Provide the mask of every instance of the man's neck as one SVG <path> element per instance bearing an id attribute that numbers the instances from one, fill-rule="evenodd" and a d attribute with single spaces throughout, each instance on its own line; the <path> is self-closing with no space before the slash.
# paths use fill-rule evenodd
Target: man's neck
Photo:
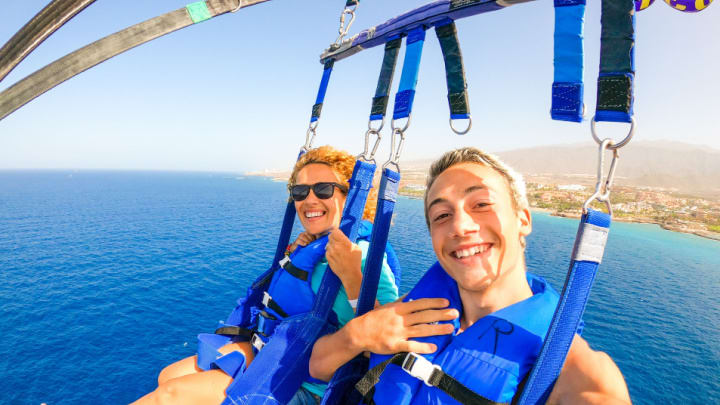
<path id="1" fill-rule="evenodd" d="M 532 296 L 533 294 L 527 281 L 524 267 L 514 270 L 502 275 L 491 285 L 487 288 L 481 291 L 470 291 L 459 287 L 460 296 L 463 306 L 463 312 L 461 320 L 461 331 L 468 328 L 479 319 L 492 313 L 509 306 L 522 301 Z"/>

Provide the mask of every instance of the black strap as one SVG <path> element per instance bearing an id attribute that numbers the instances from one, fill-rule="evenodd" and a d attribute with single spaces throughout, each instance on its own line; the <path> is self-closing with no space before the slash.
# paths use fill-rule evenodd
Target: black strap
<path id="1" fill-rule="evenodd" d="M 308 272 L 297 267 L 288 260 L 282 267 L 286 272 L 295 277 L 303 281 L 307 281 L 309 277 L 309 272 Z"/>
<path id="2" fill-rule="evenodd" d="M 270 297 L 270 298 L 266 304 L 266 307 L 271 309 L 276 313 L 282 317 L 286 319 L 289 315 L 279 306 L 279 304 Z"/>
<path id="3" fill-rule="evenodd" d="M 441 46 L 446 70 L 446 77 L 448 92 L 448 101 L 452 118 L 467 118 L 469 111 L 467 91 L 467 85 L 463 63 L 462 54 L 459 45 L 455 23 L 451 21 L 450 23 L 436 27 L 435 31 Z"/>
<path id="4" fill-rule="evenodd" d="M 389 93 L 395 70 L 402 41 L 402 38 L 396 38 L 386 43 L 382 65 L 378 80 L 375 96 L 372 101 L 371 114 L 370 112 L 371 119 L 380 119 L 385 116 L 389 98 Z"/>
<path id="5" fill-rule="evenodd" d="M 437 367 L 432 373 L 427 383 L 432 386 L 438 388 L 457 401 L 463 404 L 482 405 L 508 405 L 490 400 L 476 393 L 465 386 L 461 383 Z M 373 368 L 356 384 L 356 388 L 363 396 L 364 403 L 371 405 L 375 404 L 373 397 L 375 390 L 375 385 L 380 381 L 380 376 L 385 370 L 389 364 L 394 364 L 402 368 L 407 371 L 411 369 L 416 359 L 416 355 L 405 352 L 401 352 L 384 361 Z"/>
<path id="6" fill-rule="evenodd" d="M 244 328 L 237 326 L 224 326 L 216 329 L 214 333 L 219 335 L 234 336 L 250 339 L 253 335 L 253 331 L 249 329 Z"/>
<path id="7" fill-rule="evenodd" d="M 10 71 L 47 38 L 63 25 L 96 0 L 54 0 L 39 12 L 12 37 L 0 50 L 0 82 L 4 79 Z"/>

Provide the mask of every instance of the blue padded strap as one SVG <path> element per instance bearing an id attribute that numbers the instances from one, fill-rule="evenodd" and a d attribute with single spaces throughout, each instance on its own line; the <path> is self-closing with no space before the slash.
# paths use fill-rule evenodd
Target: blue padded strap
<path id="1" fill-rule="evenodd" d="M 311 122 L 315 122 L 319 119 L 330 78 L 330 77 L 334 63 L 334 60 L 330 60 L 325 63 L 322 77 L 315 103 L 312 108 Z"/>
<path id="2" fill-rule="evenodd" d="M 545 403 L 551 391 L 563 365 L 573 339 L 580 325 L 582 317 L 597 270 L 603 254 L 611 219 L 609 215 L 598 211 L 588 210 L 588 213 L 581 218 L 572 255 L 570 267 L 560 299 L 543 346 L 536 362 L 528 377 L 527 382 L 518 403 L 522 405 Z"/>
<path id="3" fill-rule="evenodd" d="M 355 244 L 358 234 L 358 230 L 363 214 L 368 195 L 371 188 L 376 167 L 374 164 L 358 160 L 356 163 L 352 178 L 350 180 L 350 189 L 348 193 L 343 213 L 343 217 L 340 224 L 340 230 Z M 333 271 L 326 271 L 321 282 L 321 285 L 316 295 L 316 301 L 313 311 L 319 319 L 327 319 L 342 284 Z"/>
<path id="4" fill-rule="evenodd" d="M 634 59 L 635 37 L 634 29 L 635 23 L 634 2 L 630 0 L 602 0 L 602 25 L 601 40 L 600 73 L 598 78 L 596 121 L 630 122 L 633 114 Z"/>
<path id="5" fill-rule="evenodd" d="M 213 366 L 221 370 L 234 379 L 245 367 L 246 359 L 243 353 L 239 351 L 233 351 L 219 358 L 214 362 Z"/>
<path id="6" fill-rule="evenodd" d="M 222 356 L 217 350 L 232 340 L 228 337 L 215 334 L 206 334 L 204 333 L 197 336 L 198 339 L 197 360 L 198 367 L 206 371 L 211 369 L 214 362 Z"/>
<path id="7" fill-rule="evenodd" d="M 556 120 L 581 122 L 583 118 L 583 32 L 585 9 L 585 0 L 555 0 L 554 65 L 554 79 L 552 87 L 552 96 L 551 117 Z"/>
<path id="8" fill-rule="evenodd" d="M 383 119 L 386 113 L 390 90 L 396 66 L 402 39 L 400 38 L 394 38 L 386 43 L 384 55 L 380 74 L 379 74 L 376 92 L 372 102 L 370 120 L 379 120 Z"/>
<path id="9" fill-rule="evenodd" d="M 401 174 L 386 168 L 383 173 L 381 181 L 375 219 L 365 266 L 356 315 L 359 316 L 373 309 L 375 303 L 388 237 L 389 229 L 398 193 L 398 186 Z M 350 397 L 355 385 L 367 371 L 367 361 L 362 355 L 344 365 L 336 371 L 331 380 L 321 405 L 336 405 L 348 403 L 358 403 L 358 399 Z"/>
<path id="10" fill-rule="evenodd" d="M 406 40 L 406 50 L 401 78 L 395 101 L 393 119 L 397 119 L 406 118 L 410 115 L 414 98 L 425 37 L 425 26 L 420 26 L 410 31 Z"/>

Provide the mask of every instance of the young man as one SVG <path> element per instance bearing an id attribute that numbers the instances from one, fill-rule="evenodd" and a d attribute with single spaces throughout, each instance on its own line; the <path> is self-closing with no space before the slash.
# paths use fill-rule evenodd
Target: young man
<path id="1" fill-rule="evenodd" d="M 541 279 L 526 273 L 524 252 L 525 238 L 533 229 L 523 179 L 496 158 L 473 148 L 464 148 L 447 153 L 432 165 L 425 195 L 425 214 L 438 264 L 432 267 L 404 301 L 385 305 L 351 321 L 336 333 L 322 338 L 315 345 L 310 363 L 310 374 L 316 378 L 328 380 L 340 366 L 362 352 L 371 352 L 371 367 L 387 361 L 378 382 L 374 381 L 373 398 L 376 404 L 395 404 L 458 403 L 443 389 L 427 385 L 409 373 L 428 376 L 428 370 L 439 368 L 461 386 L 467 402 L 510 403 L 537 357 L 558 300 L 558 294 Z M 630 404 L 627 387 L 617 366 L 605 353 L 593 351 L 581 336 L 576 336 L 559 377 L 548 399 L 549 404 Z M 387 355 L 411 351 L 425 356 L 395 356 L 390 362 Z"/>

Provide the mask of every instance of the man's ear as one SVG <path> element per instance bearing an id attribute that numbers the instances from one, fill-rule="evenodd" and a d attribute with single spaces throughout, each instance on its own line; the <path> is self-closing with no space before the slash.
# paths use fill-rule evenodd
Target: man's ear
<path id="1" fill-rule="evenodd" d="M 530 211 L 527 207 L 523 209 L 518 211 L 519 231 L 521 237 L 525 237 L 529 235 L 532 231 L 532 219 Z"/>

